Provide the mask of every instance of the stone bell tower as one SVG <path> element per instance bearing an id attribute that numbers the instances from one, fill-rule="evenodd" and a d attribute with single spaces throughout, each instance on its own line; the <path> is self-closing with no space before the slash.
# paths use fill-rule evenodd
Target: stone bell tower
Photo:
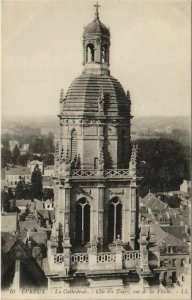
<path id="1" fill-rule="evenodd" d="M 55 158 L 55 169 L 56 173 L 55 184 L 55 203 L 56 216 L 49 245 L 50 256 L 54 253 L 63 254 L 63 270 L 71 270 L 70 253 L 110 252 L 119 249 L 128 249 L 135 250 L 137 221 L 136 172 L 136 147 L 132 147 L 130 142 L 131 104 L 129 92 L 125 93 L 119 81 L 110 75 L 109 63 L 110 59 L 110 30 L 100 21 L 97 3 L 94 20 L 85 27 L 83 35 L 83 73 L 73 81 L 65 94 L 61 90 L 59 123 L 60 129 L 60 142 L 56 145 Z"/>

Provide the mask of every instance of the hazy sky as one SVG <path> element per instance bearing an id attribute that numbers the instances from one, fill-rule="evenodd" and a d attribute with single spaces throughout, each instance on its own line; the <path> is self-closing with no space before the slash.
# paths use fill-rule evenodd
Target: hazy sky
<path id="1" fill-rule="evenodd" d="M 125 90 L 130 89 L 132 101 L 132 114 L 137 116 L 144 115 L 190 115 L 190 57 L 191 53 L 190 44 L 190 28 L 191 24 L 190 7 L 190 0 L 104 0 L 100 1 L 100 20 L 111 29 L 111 74 L 120 81 Z M 82 73 L 82 39 L 83 27 L 94 19 L 95 1 L 86 0 L 73 0 L 55 1 L 41 0 L 9 1 L 1 1 L 2 9 L 2 110 L 5 115 L 40 115 L 57 114 L 59 108 L 58 101 L 61 87 L 67 90 L 72 80 Z"/>

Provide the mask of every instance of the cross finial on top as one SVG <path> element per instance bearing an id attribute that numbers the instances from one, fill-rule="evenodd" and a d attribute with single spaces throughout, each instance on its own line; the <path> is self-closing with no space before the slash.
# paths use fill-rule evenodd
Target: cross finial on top
<path id="1" fill-rule="evenodd" d="M 99 6 L 98 2 L 93 6 L 96 7 L 96 12 L 95 13 L 96 19 L 99 19 L 99 10 L 100 4 Z"/>

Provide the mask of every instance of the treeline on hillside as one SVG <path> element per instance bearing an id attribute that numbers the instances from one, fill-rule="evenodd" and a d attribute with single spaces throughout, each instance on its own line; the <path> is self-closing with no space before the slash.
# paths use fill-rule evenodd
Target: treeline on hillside
<path id="1" fill-rule="evenodd" d="M 54 136 L 52 132 L 50 132 L 46 135 L 39 135 L 37 136 L 33 135 L 29 136 L 27 140 L 26 139 L 22 139 L 21 135 L 17 140 L 17 138 L 17 136 L 14 136 L 14 139 L 19 141 L 20 148 L 16 145 L 12 152 L 10 151 L 9 142 L 11 139 L 9 135 L 10 134 L 3 134 L 2 137 L 2 144 L 3 146 L 1 150 L 1 165 L 3 168 L 8 164 L 10 163 L 17 164 L 25 166 L 26 165 L 28 160 L 37 159 L 43 160 L 45 165 L 50 165 L 54 164 Z M 21 155 L 21 151 L 20 150 L 22 146 L 26 140 L 29 145 L 29 149 L 26 154 Z"/>
<path id="2" fill-rule="evenodd" d="M 164 192 L 168 191 L 179 190 L 179 186 L 183 181 L 184 178 L 189 180 L 190 176 L 190 146 L 185 146 L 176 141 L 165 139 L 141 139 L 134 142 L 138 145 L 137 168 L 137 174 L 143 178 L 139 183 L 140 189 L 140 195 L 143 196 L 147 194 L 150 188 L 150 192 Z"/>

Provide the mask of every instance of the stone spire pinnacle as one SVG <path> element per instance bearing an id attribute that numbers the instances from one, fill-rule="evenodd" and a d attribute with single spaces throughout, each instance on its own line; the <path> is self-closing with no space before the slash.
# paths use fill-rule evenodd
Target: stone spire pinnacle
<path id="1" fill-rule="evenodd" d="M 137 157 L 138 147 L 137 145 L 133 145 L 132 149 L 131 158 L 129 164 L 129 166 L 130 174 L 134 176 L 136 175 L 136 161 Z"/>
<path id="2" fill-rule="evenodd" d="M 93 6 L 96 7 L 95 18 L 95 19 L 99 20 L 99 9 L 100 5 L 98 3 L 98 2 Z"/>

